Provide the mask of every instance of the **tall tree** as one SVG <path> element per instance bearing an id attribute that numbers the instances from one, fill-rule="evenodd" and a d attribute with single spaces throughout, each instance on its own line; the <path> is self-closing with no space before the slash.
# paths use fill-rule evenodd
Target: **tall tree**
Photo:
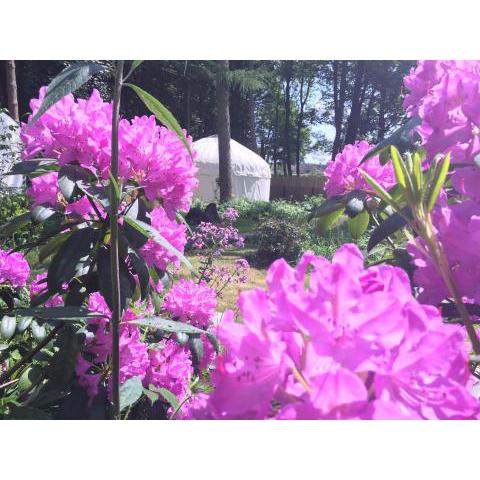
<path id="1" fill-rule="evenodd" d="M 217 60 L 216 85 L 217 128 L 218 138 L 219 164 L 219 176 L 220 198 L 221 203 L 228 201 L 232 198 L 232 174 L 231 163 L 230 140 L 231 139 L 230 132 L 229 94 L 229 87 L 227 79 L 227 75 L 229 68 L 229 64 L 228 60 Z"/>
<path id="2" fill-rule="evenodd" d="M 305 108 L 311 92 L 315 78 L 316 69 L 314 63 L 310 61 L 300 61 L 297 65 L 297 71 L 299 86 L 299 103 L 297 117 L 296 142 L 295 148 L 296 170 L 296 175 L 300 176 L 300 164 L 301 142 L 301 135 L 304 124 Z"/>
<path id="3" fill-rule="evenodd" d="M 347 86 L 347 75 L 348 65 L 346 61 L 333 61 L 333 77 L 332 81 L 333 85 L 334 120 L 335 130 L 335 136 L 332 149 L 332 159 L 333 161 L 336 155 L 340 150 L 342 145 L 342 132 Z"/>
<path id="4" fill-rule="evenodd" d="M 366 65 L 366 61 L 359 60 L 361 61 L 356 61 L 355 73 L 355 77 L 351 100 L 350 114 L 348 119 L 347 128 L 345 136 L 345 144 L 353 144 L 356 140 L 358 131 L 360 126 L 362 105 L 366 89 L 365 77 Z"/>
<path id="5" fill-rule="evenodd" d="M 16 73 L 15 60 L 6 60 L 6 76 L 7 98 L 7 104 L 10 115 L 16 122 L 19 122 L 19 112 L 18 101 L 17 88 Z"/>
<path id="6" fill-rule="evenodd" d="M 284 175 L 292 175 L 291 158 L 291 87 L 293 74 L 292 61 L 287 60 L 283 62 L 284 93 L 285 116 L 284 135 Z"/>

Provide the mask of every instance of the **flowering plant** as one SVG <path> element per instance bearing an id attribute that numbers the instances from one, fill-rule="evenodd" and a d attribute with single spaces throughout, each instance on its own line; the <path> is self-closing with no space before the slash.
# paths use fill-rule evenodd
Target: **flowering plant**
<path id="1" fill-rule="evenodd" d="M 99 390 L 107 388 L 115 419 L 143 395 L 143 388 L 163 389 L 162 403 L 178 406 L 177 396 L 186 392 L 191 375 L 182 376 L 204 360 L 203 350 L 212 357 L 217 346 L 213 332 L 209 332 L 212 302 L 207 313 L 197 304 L 178 303 L 181 296 L 181 283 L 174 294 L 165 296 L 165 307 L 162 303 L 162 290 L 168 282 L 169 274 L 182 262 L 192 268 L 183 253 L 186 243 L 186 226 L 177 220 L 178 212 L 188 210 L 197 179 L 191 140 L 164 106 L 140 88 L 124 82 L 139 62 L 134 62 L 129 74 L 123 76 L 123 62 L 117 62 L 114 102 L 104 102 L 95 89 L 88 99 L 75 99 L 71 92 L 103 67 L 99 64 L 82 62 L 69 67 L 56 77 L 48 87 L 41 87 L 38 99 L 31 100 L 32 115 L 21 126 L 21 137 L 25 147 L 22 162 L 15 165 L 9 174 L 26 174 L 32 212 L 16 218 L 2 228 L 11 231 L 32 220 L 44 227 L 39 239 L 23 245 L 19 249 L 38 248 L 41 261 L 49 260 L 47 270 L 31 281 L 31 306 L 25 309 L 9 303 L 3 316 L 32 317 L 40 320 L 48 335 L 34 347 L 31 357 L 54 339 L 59 343 L 56 358 L 69 354 L 72 375 L 74 366 L 80 387 L 85 388 L 91 403 L 99 400 Z M 20 253 L 1 252 L 0 280 L 14 288 L 25 285 L 28 266 Z M 124 85 L 133 89 L 153 114 L 128 120 L 119 116 L 120 94 Z M 1 374 L 0 385 L 22 370 L 28 361 L 28 355 Z M 182 386 L 166 393 L 175 374 Z M 159 361 L 160 357 L 171 359 L 172 364 L 168 372 Z M 209 289 L 205 286 L 200 293 L 204 297 Z M 177 349 L 171 343 L 182 340 Z M 183 365 L 176 375 L 174 366 Z M 166 126 L 158 126 L 156 119 Z"/>

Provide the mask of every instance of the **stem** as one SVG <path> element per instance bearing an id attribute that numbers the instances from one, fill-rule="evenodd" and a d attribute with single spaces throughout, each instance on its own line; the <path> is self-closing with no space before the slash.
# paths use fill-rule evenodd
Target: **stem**
<path id="1" fill-rule="evenodd" d="M 54 328 L 36 347 L 29 352 L 16 363 L 8 370 L 0 376 L 0 384 L 3 384 L 7 380 L 18 370 L 24 365 L 30 361 L 35 355 L 47 345 L 64 326 L 66 324 L 62 323 Z"/>
<path id="2" fill-rule="evenodd" d="M 119 247 L 118 224 L 118 200 L 112 180 L 110 183 L 110 220 L 111 242 L 110 261 L 112 284 L 112 301 L 113 305 L 111 326 L 112 328 L 112 387 L 113 419 L 120 419 L 119 369 L 120 368 L 119 347 L 119 327 L 121 311 L 119 267 Z M 111 163 L 111 175 L 118 185 L 118 129 L 123 70 L 124 61 L 116 61 L 116 68 L 113 97 L 112 128 Z"/>
<path id="3" fill-rule="evenodd" d="M 418 234 L 425 239 L 430 254 L 449 291 L 452 296 L 465 327 L 475 355 L 480 355 L 480 340 L 479 340 L 467 309 L 464 304 L 460 293 L 458 287 L 451 274 L 449 263 L 442 245 L 439 241 L 434 231 L 430 213 L 425 216 L 425 226 L 424 231 L 417 231 Z"/>

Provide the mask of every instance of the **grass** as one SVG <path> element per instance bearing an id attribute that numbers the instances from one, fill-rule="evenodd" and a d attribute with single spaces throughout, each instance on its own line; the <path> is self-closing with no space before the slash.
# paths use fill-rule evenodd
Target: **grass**
<path id="1" fill-rule="evenodd" d="M 229 284 L 222 292 L 220 300 L 219 298 L 218 310 L 223 311 L 226 309 L 235 309 L 237 305 L 238 294 L 243 291 L 265 286 L 266 269 L 251 267 L 248 274 L 248 279 L 247 283 L 241 284 Z M 236 260 L 244 258 L 254 250 L 245 248 L 243 249 L 236 249 L 228 250 L 220 257 L 214 263 L 219 266 L 233 266 Z M 194 254 L 187 256 L 196 271 L 200 265 L 200 255 Z M 187 268 L 182 266 L 179 276 L 187 279 L 190 275 Z"/>

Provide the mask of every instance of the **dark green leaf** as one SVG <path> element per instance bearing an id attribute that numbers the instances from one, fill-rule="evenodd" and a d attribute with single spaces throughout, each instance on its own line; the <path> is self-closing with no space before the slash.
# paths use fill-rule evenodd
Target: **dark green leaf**
<path id="1" fill-rule="evenodd" d="M 57 386 L 67 385 L 73 377 L 75 372 L 75 366 L 77 361 L 77 357 L 80 350 L 79 339 L 74 328 L 67 324 L 58 334 L 55 341 L 55 347 L 58 349 L 50 361 L 47 370 L 47 377 Z"/>
<path id="2" fill-rule="evenodd" d="M 81 62 L 69 66 L 57 75 L 48 86 L 46 94 L 40 107 L 33 117 L 29 124 L 30 127 L 54 104 L 68 94 L 73 92 L 90 79 L 95 74 L 103 71 L 105 67 L 96 63 Z"/>
<path id="3" fill-rule="evenodd" d="M 73 320 L 84 320 L 88 318 L 98 318 L 102 316 L 97 313 L 94 313 L 85 308 L 77 306 L 64 306 L 62 307 L 36 307 L 18 308 L 14 310 L 14 313 L 23 317 L 34 317 L 43 320 L 66 320 L 64 321 Z"/>
<path id="4" fill-rule="evenodd" d="M 203 343 L 202 338 L 197 336 L 189 337 L 188 343 L 189 347 L 192 357 L 192 363 L 195 370 L 197 372 L 204 355 Z"/>
<path id="5" fill-rule="evenodd" d="M 49 291 L 60 291 L 64 282 L 69 282 L 75 276 L 82 276 L 87 272 L 91 264 L 90 254 L 91 254 L 95 245 L 99 238 L 99 231 L 89 227 L 72 232 L 74 233 L 66 240 L 52 260 L 48 270 L 47 283 Z"/>
<path id="6" fill-rule="evenodd" d="M 124 217 L 134 220 L 143 222 L 150 225 L 150 217 L 146 206 L 143 200 L 139 199 L 136 199 L 126 213 Z M 148 240 L 148 236 L 146 236 L 128 223 L 129 222 L 124 222 L 123 229 L 126 237 L 130 245 L 134 248 L 141 248 Z"/>
<path id="7" fill-rule="evenodd" d="M 0 227 L 0 235 L 10 236 L 11 235 L 31 221 L 31 213 L 27 212 L 16 217 Z"/>
<path id="8" fill-rule="evenodd" d="M 312 210 L 308 218 L 308 222 L 314 218 L 325 216 L 344 208 L 345 204 L 345 196 L 345 195 L 332 197 L 326 200 L 320 205 Z"/>
<path id="9" fill-rule="evenodd" d="M 409 149 L 413 148 L 412 131 L 421 124 L 421 120 L 419 116 L 414 116 L 407 121 L 405 125 L 396 130 L 392 135 L 378 143 L 377 145 L 364 156 L 360 163 L 361 166 L 364 162 L 373 157 L 380 154 L 391 146 L 395 146 L 401 153 Z"/>
<path id="10" fill-rule="evenodd" d="M 152 226 L 144 222 L 126 217 L 124 217 L 126 223 L 130 225 L 146 237 L 151 239 L 167 250 L 173 253 L 183 263 L 191 270 L 193 270 L 192 266 L 188 259 L 177 249 L 172 245 Z"/>
<path id="11" fill-rule="evenodd" d="M 113 310 L 113 284 L 111 274 L 111 251 L 110 246 L 102 246 L 99 251 L 97 263 L 98 267 L 99 283 L 100 292 L 111 310 Z M 122 258 L 119 258 L 120 299 L 120 303 L 121 311 L 125 310 L 129 302 L 132 298 L 135 290 L 135 281 L 132 275 L 129 271 L 125 262 Z"/>
<path id="12" fill-rule="evenodd" d="M 52 237 L 51 240 L 46 243 L 39 251 L 38 256 L 39 262 L 45 261 L 51 254 L 55 253 L 71 234 L 71 232 L 65 232 Z"/>
<path id="13" fill-rule="evenodd" d="M 61 167 L 58 174 L 58 185 L 61 192 L 67 201 L 71 202 L 79 200 L 85 193 L 78 185 L 85 186 L 90 182 L 91 174 L 83 168 L 77 165 L 68 164 Z"/>
<path id="14" fill-rule="evenodd" d="M 126 85 L 133 89 L 146 106 L 156 117 L 164 125 L 175 133 L 185 146 L 192 158 L 192 154 L 190 146 L 180 126 L 175 118 L 167 108 L 158 100 L 150 94 L 139 87 L 132 84 L 126 83 Z"/>
<path id="15" fill-rule="evenodd" d="M 396 232 L 406 226 L 407 222 L 399 213 L 395 213 L 390 216 L 374 229 L 368 243 L 367 251 L 371 251 L 377 244 L 384 240 L 388 237 Z M 412 218 L 412 214 L 411 209 L 407 207 L 402 210 L 403 215 L 408 218 Z"/>
<path id="16" fill-rule="evenodd" d="M 8 172 L 3 175 L 18 175 L 16 174 L 31 176 L 29 177 L 39 174 L 43 174 L 58 170 L 60 168 L 57 159 L 39 159 L 35 160 L 25 160 L 21 162 L 14 164 L 9 172 Z"/>
<path id="17" fill-rule="evenodd" d="M 42 223 L 54 215 L 56 212 L 54 209 L 48 206 L 38 205 L 37 207 L 33 208 L 31 215 L 32 220 L 37 223 Z"/>
<path id="18" fill-rule="evenodd" d="M 136 376 L 128 379 L 120 387 L 120 410 L 122 411 L 126 408 L 132 405 L 139 400 L 143 392 L 143 388 L 141 378 Z"/>
<path id="19" fill-rule="evenodd" d="M 131 265 L 132 271 L 137 275 L 140 286 L 142 300 L 146 299 L 148 294 L 149 286 L 150 279 L 149 270 L 142 256 L 138 254 L 135 250 L 129 249 L 128 252 L 128 260 Z"/>

